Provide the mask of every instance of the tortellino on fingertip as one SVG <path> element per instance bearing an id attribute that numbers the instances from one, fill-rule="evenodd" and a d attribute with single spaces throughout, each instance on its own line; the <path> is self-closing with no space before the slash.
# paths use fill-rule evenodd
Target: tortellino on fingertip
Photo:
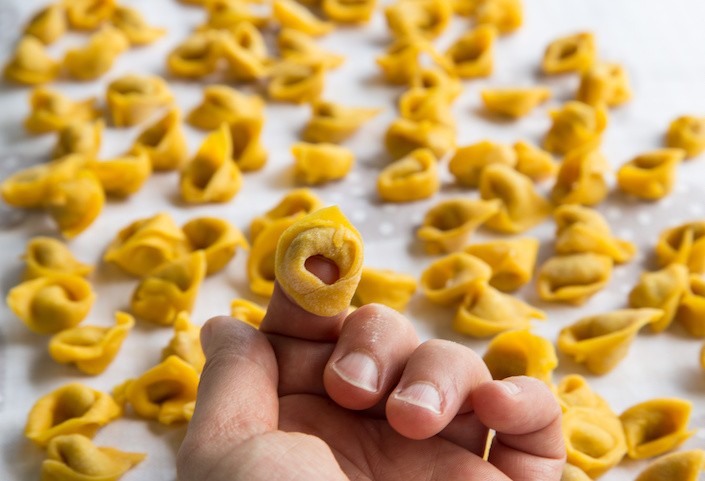
<path id="1" fill-rule="evenodd" d="M 349 307 L 361 276 L 363 264 L 363 245 L 361 235 L 345 217 L 338 207 L 333 206 L 318 210 L 299 219 L 285 230 L 280 237 L 277 245 L 274 265 L 276 278 L 283 291 L 300 306 L 307 311 L 319 316 L 332 316 L 345 311 Z M 307 269 L 306 262 L 312 256 L 321 256 L 336 266 L 338 275 L 336 280 L 330 284 L 325 282 Z"/>
<path id="2" fill-rule="evenodd" d="M 416 236 L 422 241 L 425 251 L 429 254 L 435 254 L 452 252 L 460 250 L 466 245 L 475 230 L 493 216 L 497 214 L 501 206 L 501 202 L 497 200 L 491 200 L 487 201 L 478 199 L 458 198 L 451 198 L 442 201 L 433 206 L 426 212 L 420 228 L 416 231 Z"/>
<path id="3" fill-rule="evenodd" d="M 468 245 L 464 248 L 465 252 L 480 259 L 489 265 L 492 270 L 492 275 L 489 280 L 489 284 L 499 290 L 505 292 L 515 291 L 530 281 L 533 275 L 539 248 L 539 239 L 528 237 L 492 241 Z"/>
<path id="4" fill-rule="evenodd" d="M 48 347 L 50 356 L 56 361 L 65 364 L 75 364 L 80 371 L 90 375 L 96 375 L 104 372 L 118 353 L 123 342 L 136 322 L 131 315 L 118 311 L 115 315 L 115 325 L 111 327 L 89 326 L 79 326 L 64 330 L 52 336 Z"/>
<path id="5" fill-rule="evenodd" d="M 116 481 L 128 471 L 145 459 L 146 454 L 125 452 L 109 447 L 96 447 L 89 438 L 80 434 L 68 434 L 54 437 L 47 446 L 47 458 L 41 463 L 41 481 Z"/>
<path id="6" fill-rule="evenodd" d="M 605 374 L 615 368 L 627 354 L 632 341 L 640 329 L 646 325 L 658 321 L 664 312 L 659 309 L 642 308 L 640 309 L 624 309 L 586 317 L 564 328 L 559 332 L 557 344 L 560 351 L 574 358 L 576 362 L 584 364 L 593 373 L 599 375 Z"/>
<path id="7" fill-rule="evenodd" d="M 56 389 L 37 400 L 30 410 L 25 427 L 25 436 L 41 447 L 45 446 L 54 438 L 61 435 L 74 434 L 79 434 L 92 438 L 98 429 L 122 415 L 122 409 L 109 394 L 91 388 L 79 383 L 70 383 Z"/>

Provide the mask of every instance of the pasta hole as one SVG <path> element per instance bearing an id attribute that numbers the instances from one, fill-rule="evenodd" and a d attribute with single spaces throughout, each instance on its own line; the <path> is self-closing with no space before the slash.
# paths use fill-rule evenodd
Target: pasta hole
<path id="1" fill-rule="evenodd" d="M 335 262 L 321 255 L 314 255 L 305 260 L 304 265 L 306 269 L 317 277 L 326 284 L 329 285 L 333 284 L 340 278 L 339 269 Z"/>
<path id="2" fill-rule="evenodd" d="M 560 60 L 564 60 L 576 54 L 578 50 L 578 46 L 574 43 L 569 43 L 571 44 L 563 45 L 558 53 L 558 57 Z"/>
<path id="3" fill-rule="evenodd" d="M 91 390 L 76 386 L 70 386 L 62 392 L 60 396 L 57 400 L 55 409 L 53 413 L 52 425 L 55 426 L 70 419 L 82 417 L 95 403 L 95 395 Z"/>
<path id="4" fill-rule="evenodd" d="M 162 380 L 154 383 L 147 387 L 146 391 L 148 399 L 155 404 L 159 404 L 170 399 L 177 397 L 182 392 L 182 386 L 178 381 L 172 380 Z"/>

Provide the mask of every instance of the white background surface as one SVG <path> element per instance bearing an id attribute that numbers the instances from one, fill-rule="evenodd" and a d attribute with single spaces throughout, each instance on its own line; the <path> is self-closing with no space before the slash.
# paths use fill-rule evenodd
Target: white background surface
<path id="1" fill-rule="evenodd" d="M 498 40 L 493 77 L 465 83 L 465 91 L 453 108 L 459 125 L 458 143 L 463 146 L 486 138 L 510 143 L 523 138 L 538 143 L 550 124 L 546 111 L 571 98 L 577 86 L 576 77 L 542 78 L 537 71 L 546 43 L 561 35 L 589 29 L 596 34 L 600 58 L 625 64 L 633 82 L 634 100 L 624 107 L 612 111 L 603 150 L 615 168 L 637 154 L 660 146 L 669 121 L 681 114 L 705 115 L 705 28 L 705 3 L 697 0 L 525 0 L 525 26 L 516 33 Z M 340 29 L 320 41 L 324 46 L 348 56 L 345 65 L 328 75 L 324 98 L 353 105 L 385 107 L 385 111 L 345 144 L 357 154 L 358 165 L 347 179 L 315 190 L 326 203 L 338 203 L 365 236 L 367 265 L 398 270 L 418 276 L 431 259 L 424 255 L 412 235 L 426 209 L 441 198 L 459 194 L 445 168 L 443 192 L 431 200 L 405 205 L 382 205 L 377 201 L 374 181 L 380 168 L 389 162 L 382 148 L 383 131 L 396 114 L 395 101 L 402 89 L 385 85 L 373 60 L 390 41 L 380 12 L 366 27 Z M 270 153 L 269 162 L 261 172 L 246 174 L 243 188 L 233 201 L 225 205 L 186 207 L 180 203 L 175 173 L 155 174 L 140 193 L 125 201 L 110 202 L 95 223 L 69 245 L 81 260 L 98 264 L 91 279 L 99 298 L 85 323 L 111 325 L 115 309 L 127 309 L 136 281 L 98 259 L 118 229 L 139 218 L 168 210 L 180 224 L 198 215 L 220 215 L 245 230 L 252 217 L 269 209 L 293 185 L 289 149 L 309 115 L 308 107 L 270 103 L 263 138 Z M 28 410 L 38 397 L 75 379 L 104 391 L 156 364 L 172 330 L 138 322 L 112 366 L 99 377 L 82 376 L 75 368 L 54 363 L 46 352 L 47 337 L 31 334 L 3 303 L 0 315 L 0 480 L 37 480 L 43 452 L 24 438 L 22 432 Z M 549 320 L 535 323 L 535 332 L 554 341 L 559 329 L 587 314 L 597 313 L 625 306 L 627 294 L 642 269 L 653 268 L 652 247 L 662 228 L 705 216 L 705 168 L 702 157 L 680 166 L 676 191 L 660 203 L 642 204 L 614 193 L 600 207 L 617 235 L 635 241 L 641 249 L 636 261 L 616 269 L 610 285 L 581 308 L 548 305 L 538 301 L 530 284 L 519 295 L 548 312 Z M 692 429 L 705 426 L 705 373 L 697 362 L 702 340 L 689 338 L 680 326 L 655 336 L 645 331 L 637 337 L 626 360 L 609 374 L 596 378 L 561 354 L 555 381 L 570 372 L 582 373 L 617 412 L 652 397 L 679 396 L 693 401 Z M 100 96 L 109 80 L 129 72 L 165 74 L 164 56 L 204 19 L 200 10 L 171 0 L 123 1 L 140 9 L 151 23 L 168 28 L 169 35 L 152 46 L 128 51 L 102 81 L 82 84 L 62 81 L 52 85 L 74 97 Z M 174 457 L 185 427 L 168 427 L 128 416 L 104 427 L 95 438 L 98 444 L 149 453 L 145 462 L 126 476 L 124 480 L 174 480 Z M 4 84 L 0 85 L 0 178 L 19 167 L 46 160 L 54 141 L 53 135 L 32 137 L 23 130 L 22 122 L 28 113 L 28 89 Z M 55 228 L 42 214 L 24 214 L 0 208 L 0 269 L 2 296 L 18 282 L 22 266 L 18 258 L 30 236 L 55 233 Z M 518 122 L 496 122 L 481 113 L 478 90 L 485 86 L 532 85 L 541 82 L 553 87 L 554 99 Z M 263 302 L 249 292 L 244 268 L 246 256 L 240 253 L 227 269 L 204 282 L 192 317 L 199 325 L 212 315 L 228 313 L 231 298 L 244 297 Z M 436 308 L 417 293 L 407 312 L 424 338 L 439 337 L 455 340 L 483 353 L 488 340 L 475 340 L 455 333 L 449 328 L 454 311 Z M 0 0 L 0 60 L 4 64 L 21 26 L 43 0 Z M 118 155 L 129 147 L 140 128 L 121 130 L 107 129 L 101 158 Z M 179 105 L 186 113 L 201 100 L 201 84 L 169 79 Z M 616 481 L 633 479 L 646 463 L 626 461 L 604 477 Z M 542 239 L 541 261 L 551 255 L 552 223 L 546 223 L 530 233 Z M 458 20 L 438 42 L 444 48 L 468 26 L 465 20 Z M 50 49 L 56 57 L 68 46 L 85 42 L 85 37 L 71 35 Z M 705 432 L 698 431 L 684 446 L 705 448 Z M 195 151 L 204 135 L 187 127 L 191 151 Z M 480 231 L 475 240 L 491 239 L 494 235 Z"/>

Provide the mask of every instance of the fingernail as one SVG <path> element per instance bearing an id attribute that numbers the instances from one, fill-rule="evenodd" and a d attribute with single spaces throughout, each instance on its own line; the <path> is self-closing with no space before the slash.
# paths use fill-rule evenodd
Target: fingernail
<path id="1" fill-rule="evenodd" d="M 510 381 L 500 381 L 499 383 L 500 385 L 508 394 L 513 396 L 519 394 L 522 390 L 522 388 L 518 385 Z"/>
<path id="2" fill-rule="evenodd" d="M 441 414 L 441 397 L 439 392 L 433 385 L 422 382 L 417 382 L 401 389 L 394 393 L 394 398 L 425 409 L 437 414 Z"/>
<path id="3" fill-rule="evenodd" d="M 364 353 L 355 351 L 346 355 L 331 365 L 331 367 L 343 380 L 352 385 L 372 393 L 377 392 L 379 380 L 379 371 L 376 363 L 371 357 Z"/>

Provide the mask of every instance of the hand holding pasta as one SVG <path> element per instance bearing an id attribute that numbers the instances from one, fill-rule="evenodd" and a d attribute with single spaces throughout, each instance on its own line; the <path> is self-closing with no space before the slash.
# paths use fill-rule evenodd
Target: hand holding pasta
<path id="1" fill-rule="evenodd" d="M 177 459 L 179 479 L 185 481 L 205 479 L 246 479 L 251 480 L 290 479 L 293 468 L 301 479 L 333 481 L 352 479 L 409 479 L 410 473 L 434 471 L 430 479 L 467 479 L 533 481 L 539 472 L 542 481 L 559 481 L 565 460 L 558 403 L 542 381 L 521 376 L 494 382 L 482 359 L 466 347 L 439 339 L 420 344 L 410 322 L 397 312 L 376 303 L 363 306 L 348 315 L 346 305 L 330 316 L 319 316 L 295 303 L 277 283 L 260 330 L 229 317 L 212 318 L 202 329 L 201 337 L 207 361 L 199 385 L 198 401 Z M 332 264 L 315 256 L 304 267 L 324 285 L 339 277 Z M 489 428 L 498 431 L 487 460 L 482 460 Z"/>

